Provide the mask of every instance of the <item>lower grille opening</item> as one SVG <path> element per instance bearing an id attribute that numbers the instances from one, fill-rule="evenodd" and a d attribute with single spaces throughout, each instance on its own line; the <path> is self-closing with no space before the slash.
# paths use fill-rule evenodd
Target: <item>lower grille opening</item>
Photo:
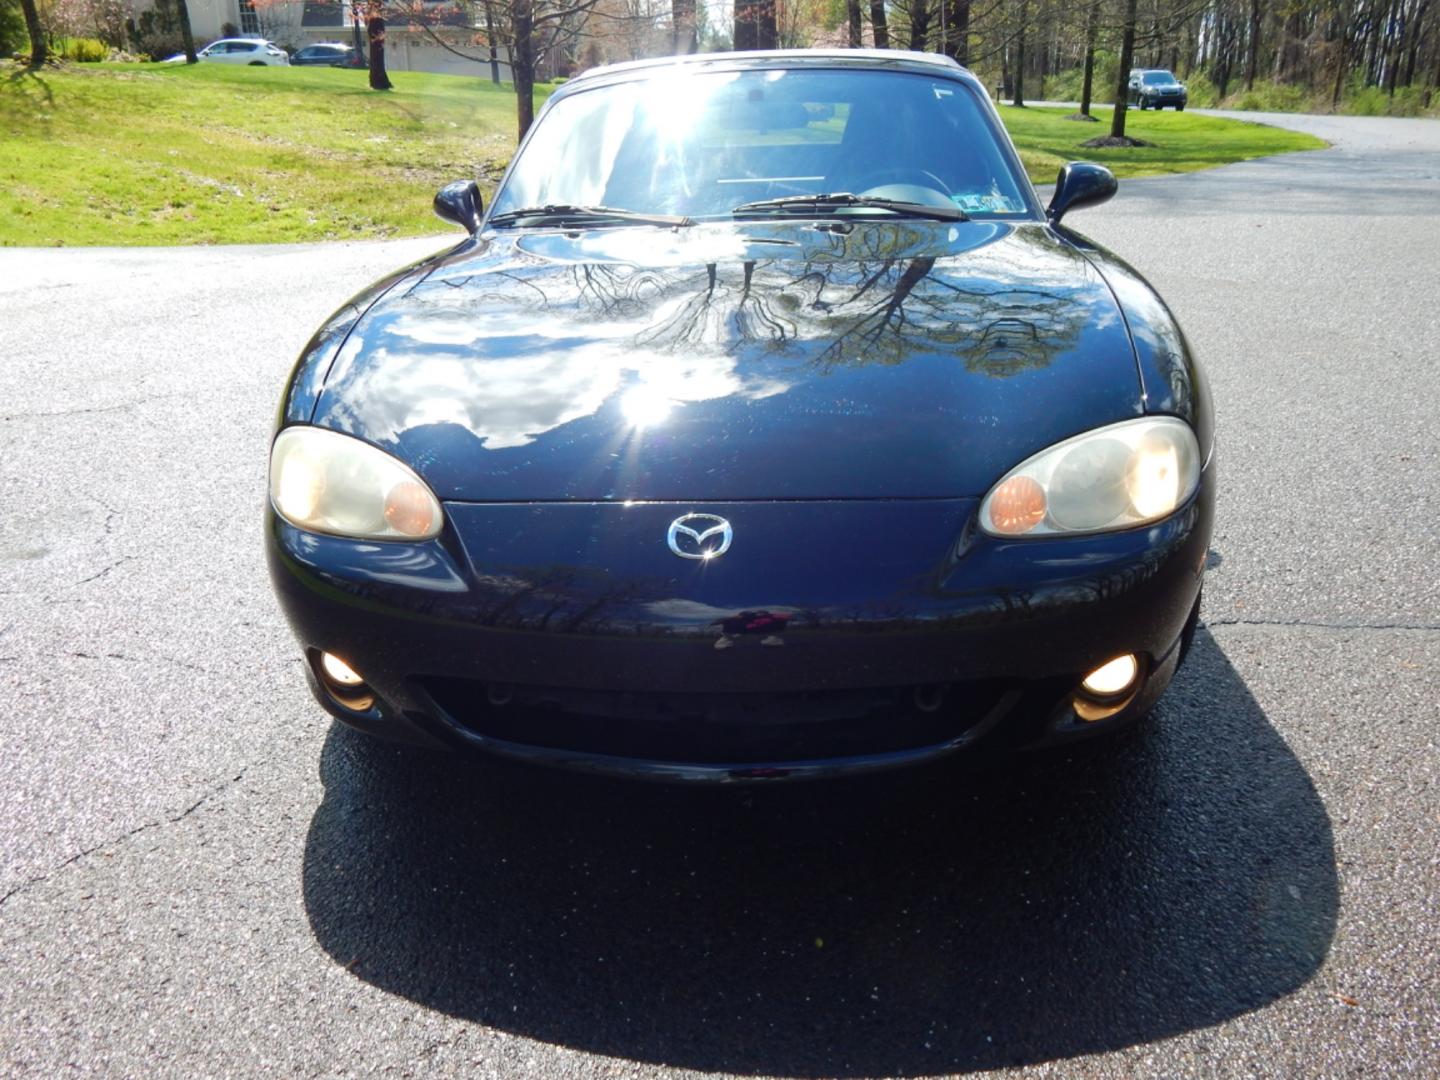
<path id="1" fill-rule="evenodd" d="M 528 746 L 639 759 L 696 764 L 752 764 L 882 754 L 931 746 L 959 737 L 981 722 L 1003 696 L 1007 685 L 998 681 L 779 693 L 637 693 L 550 688 L 436 677 L 419 680 L 431 700 L 455 724 L 475 734 Z"/>

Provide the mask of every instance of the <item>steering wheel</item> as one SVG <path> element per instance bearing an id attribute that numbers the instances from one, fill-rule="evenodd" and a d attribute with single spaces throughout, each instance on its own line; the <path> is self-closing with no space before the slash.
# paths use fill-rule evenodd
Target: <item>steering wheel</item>
<path id="1" fill-rule="evenodd" d="M 872 170 L 856 178 L 846 185 L 859 195 L 872 188 L 892 184 L 911 184 L 922 187 L 929 187 L 948 197 L 949 188 L 947 184 L 933 173 L 923 169 L 911 167 L 887 167 Z"/>

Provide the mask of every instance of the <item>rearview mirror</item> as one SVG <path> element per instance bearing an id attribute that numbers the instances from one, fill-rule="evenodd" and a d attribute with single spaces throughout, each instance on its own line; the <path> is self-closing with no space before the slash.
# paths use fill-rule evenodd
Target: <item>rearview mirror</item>
<path id="1" fill-rule="evenodd" d="M 475 180 L 454 181 L 441 188 L 435 196 L 433 204 L 434 212 L 442 219 L 460 225 L 473 234 L 479 230 L 483 208 L 483 201 Z"/>
<path id="2" fill-rule="evenodd" d="M 1101 204 L 1109 199 L 1117 192 L 1118 184 L 1112 172 L 1104 167 L 1090 162 L 1071 162 L 1061 167 L 1057 177 L 1055 190 L 1046 214 L 1052 225 L 1058 225 L 1064 214 L 1073 209 Z"/>

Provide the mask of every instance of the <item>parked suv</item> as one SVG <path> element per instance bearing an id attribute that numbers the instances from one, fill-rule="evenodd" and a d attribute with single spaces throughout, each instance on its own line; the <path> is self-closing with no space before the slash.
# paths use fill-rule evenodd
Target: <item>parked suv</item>
<path id="1" fill-rule="evenodd" d="M 217 40 L 196 53 L 199 62 L 238 64 L 252 66 L 288 66 L 290 62 L 287 53 L 269 41 L 257 38 L 231 38 Z M 166 62 L 185 62 L 184 53 L 167 58 Z"/>
<path id="2" fill-rule="evenodd" d="M 1187 103 L 1188 96 L 1185 86 L 1178 81 L 1170 71 L 1161 69 L 1133 69 L 1130 73 L 1128 85 L 1128 104 L 1142 109 L 1172 107 L 1182 112 Z"/>
<path id="3" fill-rule="evenodd" d="M 365 66 L 352 45 L 336 42 L 327 42 L 308 45 L 296 51 L 290 59 L 291 66 L 323 66 L 348 67 Z"/>

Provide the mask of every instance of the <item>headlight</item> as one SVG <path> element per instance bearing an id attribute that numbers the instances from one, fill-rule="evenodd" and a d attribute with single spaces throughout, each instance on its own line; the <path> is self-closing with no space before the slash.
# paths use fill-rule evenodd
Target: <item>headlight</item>
<path id="1" fill-rule="evenodd" d="M 283 429 L 273 444 L 270 465 L 270 497 L 277 512 L 290 523 L 305 530 L 356 538 L 386 540 L 422 540 L 437 536 L 443 523 L 442 510 L 436 497 L 412 470 L 392 456 L 358 439 L 320 428 L 299 426 Z"/>
<path id="2" fill-rule="evenodd" d="M 1165 517 L 1189 499 L 1198 485 L 1200 469 L 1199 447 L 1189 424 L 1175 418 L 1161 417 L 1126 421 L 1079 435 L 1040 452 L 1011 471 L 992 489 L 981 504 L 981 528 L 993 535 L 1004 537 L 1089 533 L 1128 528 Z"/>

